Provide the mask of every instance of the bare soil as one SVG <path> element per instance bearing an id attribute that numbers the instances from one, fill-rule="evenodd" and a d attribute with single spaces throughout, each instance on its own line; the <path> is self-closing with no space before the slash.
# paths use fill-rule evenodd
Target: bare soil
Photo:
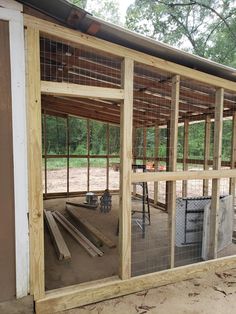
<path id="1" fill-rule="evenodd" d="M 47 176 L 47 193 L 60 192 L 66 192 L 67 188 L 67 172 L 66 167 L 65 169 L 49 170 Z M 88 175 L 86 166 L 81 168 L 70 168 L 69 173 L 69 190 L 72 192 L 83 191 L 87 191 L 87 177 Z M 93 191 L 106 189 L 106 168 L 102 167 L 92 167 L 90 170 L 90 190 Z M 188 197 L 202 196 L 203 190 L 203 180 L 188 180 Z M 109 189 L 114 190 L 119 189 L 119 171 L 114 171 L 111 167 L 109 170 Z M 159 202 L 165 202 L 165 182 L 159 182 Z M 228 194 L 229 188 L 229 179 L 221 179 L 221 194 Z M 177 197 L 182 197 L 182 181 L 177 181 Z M 154 184 L 149 182 L 149 197 L 152 198 L 154 197 Z M 209 179 L 209 193 L 211 193 L 211 182 Z M 142 189 L 138 188 L 137 192 L 140 193 Z M 198 170 L 197 168 L 194 170 Z M 44 177 L 44 171 L 43 174 Z"/>
<path id="2" fill-rule="evenodd" d="M 236 268 L 217 272 L 209 272 L 193 279 L 176 283 L 130 295 L 102 302 L 62 312 L 66 314 L 123 314 L 127 313 L 132 314 L 232 314 L 236 313 Z"/>

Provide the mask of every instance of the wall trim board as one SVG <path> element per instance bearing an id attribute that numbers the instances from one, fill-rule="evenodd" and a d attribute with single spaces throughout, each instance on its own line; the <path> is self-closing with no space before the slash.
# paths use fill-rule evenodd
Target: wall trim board
<path id="1" fill-rule="evenodd" d="M 26 114 L 25 91 L 25 64 L 24 41 L 24 30 L 23 17 L 22 12 L 16 11 L 17 5 L 14 10 L 12 6 L 18 3 L 14 1 L 6 1 L 10 9 L 0 8 L 0 19 L 9 21 L 10 43 L 11 78 L 12 96 L 12 117 L 13 139 L 13 152 L 14 174 L 14 187 L 15 209 L 15 233 L 16 267 L 16 297 L 19 298 L 27 295 L 29 287 L 29 247 L 28 224 L 28 189 L 27 166 L 27 148 L 26 125 Z M 18 9 L 22 9 L 21 4 Z M 3 3 L 0 0 L 0 5 Z"/>

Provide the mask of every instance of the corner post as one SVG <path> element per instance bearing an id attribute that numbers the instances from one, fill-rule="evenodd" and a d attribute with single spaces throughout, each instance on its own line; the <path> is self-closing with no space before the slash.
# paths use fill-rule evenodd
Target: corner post
<path id="1" fill-rule="evenodd" d="M 170 129 L 169 158 L 169 171 L 177 171 L 177 153 L 178 131 L 178 127 L 179 105 L 179 101 L 180 79 L 180 75 L 175 75 L 172 79 L 172 89 L 171 106 Z M 167 205 L 168 211 L 168 219 L 170 239 L 170 268 L 173 268 L 175 263 L 175 248 L 176 226 L 176 181 L 170 181 L 168 188 L 168 201 Z"/>
<path id="2" fill-rule="evenodd" d="M 155 143 L 154 160 L 154 164 L 155 172 L 159 171 L 158 170 L 158 166 L 159 148 L 159 125 L 157 121 L 155 124 Z M 158 190 L 159 182 L 154 182 L 154 204 L 156 205 L 158 201 Z"/>
<path id="3" fill-rule="evenodd" d="M 210 116 L 207 116 L 205 120 L 205 131 L 204 148 L 204 162 L 203 169 L 205 170 L 209 170 L 209 164 L 208 164 L 210 157 L 210 146 L 211 128 L 211 120 Z M 210 180 L 206 179 L 204 180 L 203 181 L 203 196 L 208 196 L 208 189 L 209 181 Z"/>
<path id="4" fill-rule="evenodd" d="M 124 100 L 121 106 L 120 136 L 121 142 L 121 152 L 120 156 L 121 160 L 120 166 L 120 201 L 119 224 L 119 257 L 120 261 L 119 266 L 119 275 L 122 280 L 131 278 L 131 191 L 132 156 L 132 139 L 133 117 L 133 80 L 134 64 L 133 60 L 129 58 L 124 58 L 122 66 L 122 87 L 124 90 Z"/>
<path id="5" fill-rule="evenodd" d="M 215 115 L 214 124 L 215 122 L 214 129 L 214 145 L 213 166 L 213 170 L 220 170 L 221 168 L 222 141 L 223 117 L 224 93 L 224 88 L 220 88 L 216 91 L 215 100 Z M 212 179 L 212 198 L 211 202 L 210 223 L 210 237 L 209 258 L 217 258 L 218 238 L 218 224 L 219 208 L 220 186 L 220 179 Z"/>
<path id="6" fill-rule="evenodd" d="M 233 169 L 235 168 L 236 158 L 236 112 L 233 113 L 232 122 L 232 136 L 231 153 L 231 169 Z M 230 186 L 229 193 L 232 195 L 233 199 L 233 206 L 235 203 L 235 178 L 231 178 L 230 181 Z"/>
<path id="7" fill-rule="evenodd" d="M 29 149 L 28 154 L 29 192 L 29 216 L 30 238 L 30 288 L 35 300 L 42 298 L 45 294 L 44 263 L 44 235 L 43 212 L 43 199 L 42 176 L 42 153 L 41 110 L 40 63 L 40 45 L 39 29 L 29 28 L 26 29 L 26 44 L 27 66 L 27 117 L 28 123 L 27 127 L 28 145 Z"/>
<path id="8" fill-rule="evenodd" d="M 184 124 L 184 135 L 183 152 L 183 171 L 187 171 L 188 169 L 188 164 L 189 146 L 189 120 L 187 119 L 185 119 Z M 188 184 L 186 179 L 182 183 L 182 197 L 187 197 Z"/>

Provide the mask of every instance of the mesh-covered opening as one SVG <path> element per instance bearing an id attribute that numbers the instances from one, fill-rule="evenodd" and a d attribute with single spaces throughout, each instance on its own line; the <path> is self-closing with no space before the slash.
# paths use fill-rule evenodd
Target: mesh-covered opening
<path id="1" fill-rule="evenodd" d="M 114 190 L 119 190 L 119 177 L 120 161 L 119 157 L 120 147 L 120 142 L 119 127 L 115 125 L 74 116 L 68 115 L 62 115 L 56 116 L 48 113 L 45 109 L 42 120 L 43 140 L 43 153 L 42 172 L 45 197 L 50 193 L 58 193 L 63 192 L 67 194 L 71 192 L 99 191 L 107 189 Z"/>
<path id="2" fill-rule="evenodd" d="M 195 263 L 211 259 L 213 247 L 210 232 L 216 222 L 212 207 L 212 202 L 213 196 L 209 190 L 209 196 L 203 196 L 202 185 L 202 180 L 177 180 L 179 181 L 167 183 L 176 185 L 175 209 L 174 220 L 172 221 L 171 203 L 167 203 L 166 209 L 152 202 L 146 197 L 150 195 L 150 189 L 146 190 L 146 186 L 150 187 L 150 183 L 140 182 L 136 183 L 140 195 L 132 196 L 132 276 L 136 276 L 170 268 L 171 261 L 175 260 L 173 266 L 176 267 Z M 233 232 L 235 228 L 233 198 L 229 191 L 228 178 L 219 179 L 220 194 L 219 199 L 218 216 L 217 257 L 227 256 L 236 254 L 236 244 L 234 243 Z M 185 181 L 188 186 L 188 196 L 183 198 L 183 185 Z M 172 196 L 171 187 L 167 188 L 166 199 L 169 200 Z M 166 182 L 158 182 L 158 194 L 161 194 L 160 187 L 166 185 Z M 174 242 L 170 242 L 172 237 Z"/>
<path id="3" fill-rule="evenodd" d="M 105 52 L 101 52 L 95 49 L 81 45 L 76 45 L 68 41 L 50 37 L 41 37 L 40 40 L 41 75 L 41 79 L 45 81 L 63 82 L 100 87 L 121 88 L 121 59 Z"/>

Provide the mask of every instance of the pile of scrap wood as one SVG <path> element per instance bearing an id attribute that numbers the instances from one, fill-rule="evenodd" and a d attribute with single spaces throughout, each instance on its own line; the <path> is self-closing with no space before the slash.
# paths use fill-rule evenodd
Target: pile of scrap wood
<path id="1" fill-rule="evenodd" d="M 45 219 L 47 223 L 50 234 L 59 260 L 66 259 L 70 259 L 71 255 L 63 237 L 58 227 L 57 223 L 61 225 L 78 244 L 92 257 L 101 256 L 104 254 L 94 243 L 100 246 L 105 245 L 113 249 L 116 245 L 99 230 L 96 228 L 85 219 L 80 216 L 77 210 L 71 209 L 67 209 L 67 210 L 71 217 L 75 220 L 77 224 L 77 228 L 63 215 L 58 211 L 48 211 L 44 210 Z M 82 233 L 80 229 L 81 227 L 85 229 L 87 234 L 91 235 L 92 242 Z"/>

